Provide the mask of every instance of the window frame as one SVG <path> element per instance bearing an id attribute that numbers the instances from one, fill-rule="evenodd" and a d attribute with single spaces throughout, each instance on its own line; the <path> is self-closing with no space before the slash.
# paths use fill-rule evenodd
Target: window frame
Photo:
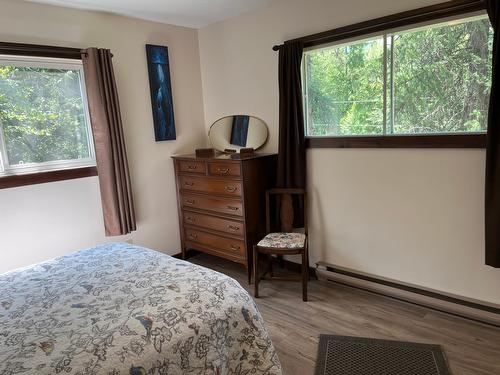
<path id="1" fill-rule="evenodd" d="M 11 60 L 17 62 L 23 62 L 34 61 L 38 66 L 44 62 L 48 62 L 51 67 L 58 63 L 62 67 L 71 65 L 80 69 L 82 95 L 85 113 L 85 119 L 88 130 L 88 141 L 90 154 L 91 158 L 78 160 L 46 162 L 43 169 L 40 168 L 40 164 L 27 165 L 22 167 L 11 167 L 5 171 L 0 171 L 0 189 L 65 180 L 87 177 L 96 176 L 97 174 L 95 155 L 88 103 L 83 70 L 81 63 L 82 50 L 75 48 L 71 48 L 52 46 L 0 42 L 0 54 L 4 60 Z M 1 144 L 0 153 L 4 153 L 6 151 L 3 139 L 0 139 Z M 6 154 L 0 155 L 5 160 Z"/>
<path id="2" fill-rule="evenodd" d="M 485 7 L 484 2 L 480 0 L 453 0 L 447 2 L 407 11 L 346 26 L 288 41 L 285 43 L 301 41 L 305 50 L 326 47 L 330 45 L 339 44 L 356 40 L 378 36 L 400 30 L 439 23 L 451 18 L 460 18 L 485 13 Z M 307 148 L 486 148 L 487 132 L 477 132 L 479 133 L 421 134 L 411 134 L 332 136 L 305 136 L 305 143 Z M 306 112 L 304 107 L 304 133 L 306 133 Z"/>

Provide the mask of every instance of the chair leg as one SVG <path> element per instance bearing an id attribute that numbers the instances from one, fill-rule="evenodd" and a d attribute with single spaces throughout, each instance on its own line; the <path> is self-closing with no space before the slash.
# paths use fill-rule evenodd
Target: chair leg
<path id="1" fill-rule="evenodd" d="M 308 267 L 309 269 L 308 260 L 308 255 L 307 246 L 302 254 L 302 279 L 303 297 L 303 301 L 307 303 L 307 294 L 308 274 Z"/>
<path id="2" fill-rule="evenodd" d="M 269 268 L 269 273 L 271 278 L 274 277 L 273 264 L 273 256 L 271 255 L 269 255 L 269 261 L 270 259 Z"/>
<path id="3" fill-rule="evenodd" d="M 281 269 L 285 268 L 285 263 L 283 255 L 279 255 L 277 257 L 279 266 L 280 266 Z"/>
<path id="4" fill-rule="evenodd" d="M 252 279 L 252 264 L 249 262 L 248 261 L 247 268 L 248 283 L 250 286 Z"/>
<path id="5" fill-rule="evenodd" d="M 272 263 L 273 258 L 271 254 L 267 254 L 267 267 L 265 273 L 264 271 L 264 275 L 269 274 L 270 278 L 271 277 L 273 276 L 273 272 Z"/>
<path id="6" fill-rule="evenodd" d="M 254 297 L 257 298 L 259 297 L 258 292 L 259 277 L 258 264 L 258 251 L 255 245 L 253 248 L 253 262 L 254 282 Z"/>
<path id="7" fill-rule="evenodd" d="M 310 281 L 311 280 L 311 276 L 309 270 L 309 255 L 308 246 L 308 242 L 306 241 L 305 245 L 305 249 L 307 261 L 307 265 L 308 281 Z"/>

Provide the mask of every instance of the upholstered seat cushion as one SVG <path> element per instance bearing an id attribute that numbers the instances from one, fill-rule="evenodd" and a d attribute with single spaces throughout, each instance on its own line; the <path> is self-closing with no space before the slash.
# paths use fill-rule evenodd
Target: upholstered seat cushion
<path id="1" fill-rule="evenodd" d="M 265 236 L 257 245 L 258 246 L 272 248 L 300 248 L 304 247 L 305 240 L 306 236 L 302 233 L 287 233 L 280 232 L 276 233 L 270 233 Z"/>

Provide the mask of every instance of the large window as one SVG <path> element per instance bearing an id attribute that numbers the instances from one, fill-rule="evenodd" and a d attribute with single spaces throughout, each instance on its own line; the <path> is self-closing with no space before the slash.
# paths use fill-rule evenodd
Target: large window
<path id="1" fill-rule="evenodd" d="M 4 176 L 94 166 L 95 160 L 84 84 L 82 62 L 78 60 L 37 57 L 24 57 L 0 55 L 0 177 Z"/>
<path id="2" fill-rule="evenodd" d="M 324 136 L 333 137 L 366 135 L 371 136 L 453 134 L 485 133 L 491 74 L 491 55 L 493 32 L 486 16 L 480 15 L 387 33 L 360 40 L 350 41 L 305 51 L 303 62 L 303 78 L 306 132 L 306 136 Z"/>

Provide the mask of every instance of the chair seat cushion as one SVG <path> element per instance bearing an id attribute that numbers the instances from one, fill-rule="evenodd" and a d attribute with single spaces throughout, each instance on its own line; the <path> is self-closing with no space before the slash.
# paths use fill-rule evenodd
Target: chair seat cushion
<path id="1" fill-rule="evenodd" d="M 302 233 L 288 233 L 279 232 L 275 233 L 269 233 L 256 245 L 261 247 L 276 248 L 300 248 L 304 247 L 306 235 Z"/>

